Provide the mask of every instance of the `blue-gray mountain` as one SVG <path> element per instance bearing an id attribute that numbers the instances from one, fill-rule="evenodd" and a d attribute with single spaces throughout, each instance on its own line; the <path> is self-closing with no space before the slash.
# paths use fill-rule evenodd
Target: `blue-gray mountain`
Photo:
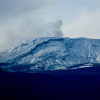
<path id="1" fill-rule="evenodd" d="M 45 38 L 40 38 L 33 40 L 29 40 L 25 42 L 18 45 L 12 49 L 9 50 L 4 52 L 0 53 L 0 66 L 4 69 L 5 69 L 9 71 L 17 71 L 26 72 L 50 70 L 63 70 L 70 69 L 79 68 L 78 64 L 79 65 L 81 65 L 80 68 L 82 67 L 91 66 L 92 66 L 93 63 L 98 62 L 99 64 L 100 60 L 100 39 L 96 39 L 78 38 L 63 38 L 47 37 Z"/>

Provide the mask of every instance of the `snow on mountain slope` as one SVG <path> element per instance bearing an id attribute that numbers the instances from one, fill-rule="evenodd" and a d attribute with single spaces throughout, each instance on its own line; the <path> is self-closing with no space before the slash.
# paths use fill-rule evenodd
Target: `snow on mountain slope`
<path id="1" fill-rule="evenodd" d="M 74 38 L 76 39 L 70 38 L 54 38 L 56 37 L 49 38 L 49 37 L 47 38 L 40 38 L 33 40 L 29 40 L 23 43 L 22 43 L 14 48 L 8 51 L 4 52 L 3 51 L 0 55 L 0 62 L 3 66 L 5 68 L 8 70 L 13 71 L 32 71 L 49 70 L 57 70 L 61 69 L 64 70 L 70 68 L 75 65 L 90 63 L 93 63 L 97 61 L 100 61 L 100 41 L 99 39 L 95 39 L 79 38 Z"/>

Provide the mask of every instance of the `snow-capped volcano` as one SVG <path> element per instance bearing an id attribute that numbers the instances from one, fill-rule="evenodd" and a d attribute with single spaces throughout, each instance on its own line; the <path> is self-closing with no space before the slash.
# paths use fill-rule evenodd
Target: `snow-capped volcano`
<path id="1" fill-rule="evenodd" d="M 73 39 L 74 38 L 61 38 L 49 37 L 47 38 L 39 38 L 34 40 L 30 40 L 20 44 L 21 45 L 17 45 L 16 47 L 5 52 L 0 53 L 0 61 L 1 67 L 6 69 L 10 71 L 32 71 L 49 70 L 58 70 L 60 69 L 65 70 L 69 68 L 72 68 L 72 66 L 80 65 L 84 64 L 93 63 L 97 61 L 100 61 L 100 40 L 98 39 L 77 38 Z"/>

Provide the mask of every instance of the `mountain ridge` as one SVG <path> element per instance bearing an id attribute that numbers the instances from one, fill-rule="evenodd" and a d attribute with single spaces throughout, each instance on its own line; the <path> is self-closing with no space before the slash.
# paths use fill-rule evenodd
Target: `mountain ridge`
<path id="1" fill-rule="evenodd" d="M 34 40 L 30 40 L 23 43 L 22 43 L 14 48 L 8 51 L 1 53 L 0 54 L 0 63 L 3 64 L 3 62 L 5 66 L 2 66 L 2 68 L 7 68 L 7 70 L 16 71 L 16 70 L 14 67 L 14 66 L 21 65 L 21 68 L 17 68 L 20 70 L 18 71 L 32 70 L 36 71 L 49 70 L 66 70 L 72 66 L 79 65 L 79 64 L 94 63 L 98 61 L 99 61 L 100 51 L 100 39 L 96 39 L 80 38 L 67 38 L 49 37 L 45 37 L 43 38 L 38 38 Z M 26 65 L 27 67 L 25 68 L 24 66 Z M 6 65 L 7 64 L 9 65 Z"/>

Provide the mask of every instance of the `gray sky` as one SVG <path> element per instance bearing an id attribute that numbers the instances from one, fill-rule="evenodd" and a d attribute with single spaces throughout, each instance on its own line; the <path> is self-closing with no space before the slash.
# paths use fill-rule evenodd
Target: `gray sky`
<path id="1" fill-rule="evenodd" d="M 7 49 L 12 47 L 20 42 L 30 38 L 44 37 L 51 36 L 58 36 L 58 37 L 63 35 L 63 36 L 75 38 L 73 37 L 81 37 L 96 38 L 100 38 L 100 0 L 0 0 L 0 52 Z"/>

